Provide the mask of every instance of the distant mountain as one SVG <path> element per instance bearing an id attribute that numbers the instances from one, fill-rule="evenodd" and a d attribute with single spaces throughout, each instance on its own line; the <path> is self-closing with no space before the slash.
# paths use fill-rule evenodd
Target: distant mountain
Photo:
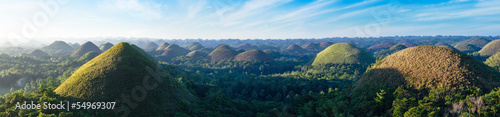
<path id="1" fill-rule="evenodd" d="M 473 38 L 475 39 L 470 39 L 458 42 L 457 45 L 460 44 L 471 44 L 477 47 L 482 48 L 487 44 L 490 42 L 491 42 L 491 40 L 483 38 Z"/>
<path id="2" fill-rule="evenodd" d="M 147 43 L 143 48 L 145 51 L 151 51 L 155 50 L 159 47 L 156 43 L 152 42 Z"/>
<path id="3" fill-rule="evenodd" d="M 54 42 L 48 46 L 44 47 L 43 48 L 43 49 L 47 50 L 51 50 L 66 51 L 72 51 L 75 49 L 66 43 L 67 42 L 61 41 L 56 41 Z"/>
<path id="4" fill-rule="evenodd" d="M 321 42 L 320 45 L 320 49 L 322 50 L 328 47 L 333 44 L 335 43 L 331 42 Z"/>
<path id="5" fill-rule="evenodd" d="M 35 58 L 50 58 L 50 55 L 41 50 L 37 49 L 35 50 L 34 50 L 27 54 L 27 56 L 29 56 Z"/>
<path id="6" fill-rule="evenodd" d="M 307 50 L 312 51 L 317 51 L 321 49 L 320 44 L 316 43 L 309 43 L 302 46 L 302 47 Z"/>
<path id="7" fill-rule="evenodd" d="M 164 43 L 157 48 L 156 51 L 164 51 L 166 47 L 167 48 L 170 44 L 165 42 L 166 43 Z"/>
<path id="8" fill-rule="evenodd" d="M 375 45 L 374 45 L 368 48 L 368 49 L 372 50 L 383 49 L 388 49 L 396 44 L 389 42 L 384 43 Z"/>

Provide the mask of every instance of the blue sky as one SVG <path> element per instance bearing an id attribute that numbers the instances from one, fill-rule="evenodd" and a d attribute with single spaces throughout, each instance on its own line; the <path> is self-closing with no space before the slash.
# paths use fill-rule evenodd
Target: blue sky
<path id="1" fill-rule="evenodd" d="M 184 39 L 188 38 L 217 39 L 225 38 L 258 39 L 311 38 L 336 37 L 359 37 L 409 35 L 499 35 L 500 27 L 500 0 L 160 0 L 101 0 L 97 1 L 75 0 L 0 0 L 0 38 L 4 39 L 21 38 L 26 40 L 31 39 L 61 37 L 65 38 L 106 37 L 144 37 L 168 39 Z M 31 25 L 32 30 L 28 31 L 27 25 Z"/>

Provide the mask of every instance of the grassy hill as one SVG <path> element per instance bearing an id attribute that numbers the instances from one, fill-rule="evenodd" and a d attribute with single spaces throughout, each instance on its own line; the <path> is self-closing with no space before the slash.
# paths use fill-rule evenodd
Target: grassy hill
<path id="1" fill-rule="evenodd" d="M 195 45 L 190 47 L 189 46 L 189 50 L 193 51 L 196 50 L 200 50 L 204 48 L 204 46 L 200 45 Z"/>
<path id="2" fill-rule="evenodd" d="M 161 44 L 156 50 L 157 51 L 164 51 L 166 47 L 167 48 L 170 44 L 165 42 L 166 43 Z"/>
<path id="3" fill-rule="evenodd" d="M 397 44 L 405 45 L 403 46 L 409 47 L 413 47 L 418 45 L 411 43 L 407 41 L 401 41 L 398 43 Z"/>
<path id="4" fill-rule="evenodd" d="M 476 86 L 482 89 L 490 90 L 498 85 L 498 81 L 500 81 L 500 73 L 494 69 L 471 57 L 462 53 L 452 50 L 434 46 L 416 46 L 418 47 L 407 48 L 391 55 L 380 61 L 366 72 L 364 76 L 354 85 L 357 87 L 361 87 L 368 84 L 379 85 L 387 85 L 392 86 L 407 85 L 417 89 L 436 88 L 434 87 L 446 88 L 467 87 Z"/>
<path id="5" fill-rule="evenodd" d="M 208 56 L 209 57 L 211 61 L 222 61 L 233 60 L 234 58 L 238 53 L 234 50 L 228 47 L 228 46 L 224 44 L 219 46 L 215 49 L 215 50 L 211 52 Z"/>
<path id="6" fill-rule="evenodd" d="M 347 43 L 336 43 L 338 44 L 334 44 L 329 47 L 318 53 L 312 64 L 313 65 L 319 65 L 332 63 L 333 64 L 353 64 L 370 65 L 370 64 L 375 62 L 375 58 L 370 54 L 363 50 L 357 47 Z"/>
<path id="7" fill-rule="evenodd" d="M 307 50 L 311 51 L 315 51 L 320 50 L 320 44 L 316 43 L 309 43 L 302 46 L 302 47 Z"/>
<path id="8" fill-rule="evenodd" d="M 122 99 L 123 96 L 135 96 L 139 91 L 144 91 L 143 97 L 138 100 L 134 98 L 127 98 L 138 103 L 136 107 L 128 108 L 131 116 L 173 116 L 175 112 L 180 111 L 179 108 L 193 100 L 194 98 L 183 85 L 173 79 L 164 72 L 154 60 L 151 56 L 138 47 L 124 42 L 117 44 L 110 49 L 83 65 L 77 70 L 53 92 L 64 97 L 74 98 L 83 101 L 114 101 Z M 125 101 L 119 101 L 116 108 L 127 105 Z M 138 91 L 136 87 L 143 88 Z"/>
<path id="9" fill-rule="evenodd" d="M 82 45 L 73 52 L 70 56 L 70 57 L 75 58 L 80 57 L 86 53 L 92 51 L 99 52 L 97 53 L 102 53 L 102 52 L 96 45 L 89 41 Z"/>
<path id="10" fill-rule="evenodd" d="M 190 51 L 185 49 L 181 47 L 176 44 L 173 44 L 169 45 L 169 46 L 165 48 L 165 53 L 164 51 L 161 55 L 163 56 L 168 54 L 169 52 L 166 51 L 168 50 L 172 50 L 170 51 L 175 52 L 175 54 L 180 56 L 181 55 L 185 55 L 189 53 Z"/>
<path id="11" fill-rule="evenodd" d="M 453 47 L 460 51 L 465 53 L 469 53 L 477 51 L 479 51 L 481 48 L 475 46 L 471 44 L 461 43 L 456 45 Z"/>
<path id="12" fill-rule="evenodd" d="M 405 45 L 399 44 L 397 44 L 395 45 L 390 48 L 386 50 L 384 50 L 378 51 L 374 53 L 374 57 L 378 58 L 382 58 L 386 56 L 390 55 L 394 53 L 407 48 Z"/>
<path id="13" fill-rule="evenodd" d="M 267 54 L 262 51 L 255 49 L 253 50 L 249 50 L 239 54 L 235 57 L 235 61 L 266 61 L 271 62 L 275 60 Z"/>
<path id="14" fill-rule="evenodd" d="M 499 52 L 500 52 L 500 40 L 495 40 L 493 41 L 492 41 L 483 47 L 479 52 L 481 55 L 487 56 L 491 56 L 494 55 Z"/>
<path id="15" fill-rule="evenodd" d="M 187 47 L 187 48 L 191 48 L 195 46 L 199 46 L 203 47 L 201 43 L 197 42 L 194 42 L 190 43 Z"/>
<path id="16" fill-rule="evenodd" d="M 145 51 L 150 51 L 155 50 L 159 47 L 156 43 L 152 42 L 147 43 L 143 48 Z"/>
<path id="17" fill-rule="evenodd" d="M 193 51 L 187 54 L 186 56 L 193 58 L 203 58 L 207 56 L 207 54 L 203 52 L 196 50 L 194 51 Z"/>
<path id="18" fill-rule="evenodd" d="M 48 46 L 42 48 L 44 49 L 53 50 L 67 51 L 71 51 L 75 48 L 73 48 L 65 42 L 63 41 L 56 41 L 54 42 Z"/>
<path id="19" fill-rule="evenodd" d="M 29 56 L 35 58 L 50 58 L 50 55 L 41 50 L 37 49 L 35 50 L 34 50 L 27 54 L 27 56 Z"/>
<path id="20" fill-rule="evenodd" d="M 289 52 L 304 52 L 308 50 L 303 49 L 303 48 L 296 44 L 292 44 L 288 46 L 284 51 Z"/>
<path id="21" fill-rule="evenodd" d="M 104 52 L 108 50 L 109 49 L 114 46 L 114 45 L 108 42 L 106 42 L 106 43 L 101 45 L 100 48 L 100 50 Z"/>

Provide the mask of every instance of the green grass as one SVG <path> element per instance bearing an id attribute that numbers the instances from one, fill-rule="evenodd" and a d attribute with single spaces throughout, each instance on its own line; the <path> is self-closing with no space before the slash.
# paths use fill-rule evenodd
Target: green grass
<path id="1" fill-rule="evenodd" d="M 101 44 L 100 50 L 104 52 L 105 51 L 106 51 L 112 47 L 114 46 L 114 45 L 108 42 L 106 43 L 102 45 Z"/>
<path id="2" fill-rule="evenodd" d="M 482 48 L 479 52 L 481 55 L 487 56 L 491 56 L 494 55 L 499 52 L 500 52 L 500 40 L 495 40 L 493 41 L 492 41 Z"/>
<path id="3" fill-rule="evenodd" d="M 207 54 L 197 50 L 193 51 L 187 54 L 186 56 L 194 58 L 202 57 L 202 58 L 207 56 Z"/>
<path id="4" fill-rule="evenodd" d="M 498 53 L 488 58 L 485 62 L 486 65 L 487 63 L 487 65 L 496 69 L 500 71 L 500 53 Z"/>
<path id="5" fill-rule="evenodd" d="M 168 43 L 163 43 L 163 44 L 159 46 L 156 50 L 157 51 L 164 51 L 166 47 L 167 48 L 170 44 Z"/>
<path id="6" fill-rule="evenodd" d="M 338 43 L 330 46 L 319 53 L 317 55 L 312 64 L 312 65 L 333 64 L 353 64 L 370 65 L 370 64 L 375 62 L 375 58 L 370 54 L 363 50 L 350 44 L 344 43 Z"/>
<path id="7" fill-rule="evenodd" d="M 380 85 L 384 84 L 392 86 L 397 86 L 405 84 L 417 89 L 441 87 L 465 87 L 476 86 L 482 89 L 490 90 L 498 85 L 500 78 L 500 73 L 494 69 L 471 57 L 462 53 L 449 49 L 432 46 L 418 46 L 399 51 L 387 57 L 380 61 L 366 72 L 363 78 L 358 81 L 355 86 L 360 87 L 366 84 L 375 84 Z"/>

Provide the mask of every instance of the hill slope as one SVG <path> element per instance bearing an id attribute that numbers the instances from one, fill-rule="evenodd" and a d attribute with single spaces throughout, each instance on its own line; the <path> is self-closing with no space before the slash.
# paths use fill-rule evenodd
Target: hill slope
<path id="1" fill-rule="evenodd" d="M 187 54 L 186 56 L 193 58 L 204 57 L 208 56 L 207 55 L 206 53 L 196 50 L 194 51 L 193 51 Z"/>
<path id="2" fill-rule="evenodd" d="M 491 40 L 483 38 L 473 38 L 475 39 L 470 39 L 458 42 L 457 44 L 463 43 L 464 44 L 471 44 L 477 47 L 482 48 L 491 41 Z"/>
<path id="3" fill-rule="evenodd" d="M 166 43 L 164 43 L 157 48 L 156 51 L 164 51 L 166 47 L 167 48 L 170 44 L 165 42 Z"/>
<path id="4" fill-rule="evenodd" d="M 96 45 L 89 41 L 82 45 L 73 52 L 70 56 L 70 57 L 75 58 L 80 57 L 88 52 L 93 51 L 100 53 L 102 53 L 102 52 Z"/>
<path id="5" fill-rule="evenodd" d="M 500 52 L 500 39 L 498 40 L 496 40 L 492 41 L 483 47 L 479 52 L 481 55 L 490 56 L 494 55 L 499 52 Z"/>
<path id="6" fill-rule="evenodd" d="M 46 53 L 41 50 L 37 49 L 35 50 L 34 50 L 27 54 L 27 56 L 29 56 L 35 58 L 46 58 L 50 57 L 49 54 Z"/>
<path id="7" fill-rule="evenodd" d="M 156 43 L 152 42 L 147 43 L 143 48 L 145 51 L 150 51 L 155 50 L 159 47 Z"/>
<path id="8" fill-rule="evenodd" d="M 491 67 L 495 68 L 500 71 L 500 53 L 498 53 L 488 58 L 485 62 L 485 64 L 486 64 Z"/>
<path id="9" fill-rule="evenodd" d="M 124 42 L 117 44 L 110 49 L 83 65 L 54 91 L 56 93 L 64 97 L 70 97 L 85 101 L 114 101 L 122 99 L 123 96 L 139 96 L 140 101 L 135 98 L 128 99 L 139 103 L 134 107 L 128 107 L 131 116 L 172 116 L 177 111 L 179 111 L 178 107 L 184 103 L 188 103 L 194 98 L 182 85 L 171 78 L 161 69 L 154 59 L 138 47 Z M 116 108 L 127 105 L 124 101 L 118 101 Z M 141 90 L 138 91 L 138 86 Z M 140 93 L 146 93 L 141 95 Z"/>
<path id="10" fill-rule="evenodd" d="M 396 44 L 389 42 L 384 43 L 375 45 L 369 47 L 368 49 L 372 50 L 383 49 L 387 49 L 395 45 Z"/>
<path id="11" fill-rule="evenodd" d="M 275 60 L 267 54 L 259 50 L 255 49 L 253 50 L 249 50 L 239 54 L 235 57 L 235 61 L 253 61 L 251 60 L 260 61 L 266 61 L 271 62 Z"/>
<path id="12" fill-rule="evenodd" d="M 317 55 L 312 64 L 313 65 L 330 64 L 328 63 L 337 64 L 353 64 L 370 65 L 370 64 L 375 62 L 375 58 L 370 54 L 363 50 L 357 47 L 347 43 L 338 43 L 330 46 L 319 53 Z"/>
<path id="13" fill-rule="evenodd" d="M 456 45 L 453 47 L 460 51 L 466 53 L 474 52 L 479 50 L 482 49 L 471 44 L 461 43 Z"/>
<path id="14" fill-rule="evenodd" d="M 65 42 L 63 41 L 56 41 L 54 42 L 48 46 L 42 48 L 44 49 L 53 50 L 68 51 L 72 51 L 73 49 L 72 47 Z"/>
<path id="15" fill-rule="evenodd" d="M 417 89 L 440 87 L 450 88 L 466 86 L 464 87 L 476 86 L 482 89 L 486 89 L 490 90 L 494 87 L 498 85 L 498 81 L 500 81 L 500 73 L 490 67 L 487 66 L 483 63 L 469 56 L 459 52 L 439 47 L 431 46 L 419 46 L 405 49 L 386 57 L 365 73 L 364 77 L 359 80 L 355 85 L 357 88 L 367 84 L 397 86 L 405 84 Z"/>

